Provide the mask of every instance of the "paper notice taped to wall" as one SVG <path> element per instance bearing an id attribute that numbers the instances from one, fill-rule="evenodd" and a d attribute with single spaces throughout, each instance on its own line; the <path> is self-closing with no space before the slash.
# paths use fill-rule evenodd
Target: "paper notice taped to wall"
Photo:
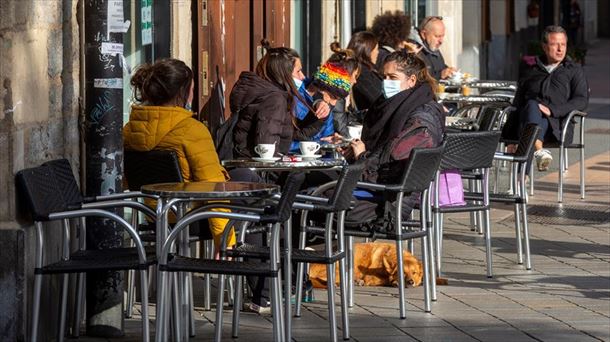
<path id="1" fill-rule="evenodd" d="M 119 43 L 102 42 L 101 47 L 101 53 L 104 54 L 110 54 L 112 55 L 123 54 L 124 48 L 123 44 Z"/>
<path id="2" fill-rule="evenodd" d="M 107 15 L 107 21 L 108 33 L 117 32 L 124 33 L 128 31 L 130 25 L 129 21 L 124 22 L 123 4 L 123 0 L 111 0 L 108 2 Z"/>

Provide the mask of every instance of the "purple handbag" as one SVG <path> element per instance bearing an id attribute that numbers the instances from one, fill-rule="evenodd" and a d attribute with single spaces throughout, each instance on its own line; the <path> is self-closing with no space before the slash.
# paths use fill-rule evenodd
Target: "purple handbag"
<path id="1" fill-rule="evenodd" d="M 457 170 L 447 170 L 441 172 L 439 176 L 439 182 L 438 186 L 439 190 L 439 207 L 456 206 L 465 205 L 463 184 L 460 172 Z"/>

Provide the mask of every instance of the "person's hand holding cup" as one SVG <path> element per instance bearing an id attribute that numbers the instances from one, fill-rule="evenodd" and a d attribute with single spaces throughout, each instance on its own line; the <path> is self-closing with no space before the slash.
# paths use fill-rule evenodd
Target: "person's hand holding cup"
<path id="1" fill-rule="evenodd" d="M 254 150 L 261 158 L 266 159 L 270 159 L 274 157 L 275 148 L 275 144 L 259 144 L 255 146 Z"/>

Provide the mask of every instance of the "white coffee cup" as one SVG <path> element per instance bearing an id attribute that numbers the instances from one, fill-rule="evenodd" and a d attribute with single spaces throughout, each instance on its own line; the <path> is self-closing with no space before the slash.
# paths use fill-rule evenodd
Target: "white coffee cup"
<path id="1" fill-rule="evenodd" d="M 348 126 L 348 132 L 351 138 L 354 139 L 360 139 L 361 137 L 363 126 L 361 125 L 355 125 L 353 126 Z"/>
<path id="2" fill-rule="evenodd" d="M 310 141 L 302 141 L 299 143 L 299 147 L 301 151 L 301 154 L 305 156 L 313 156 L 320 148 L 320 144 L 316 142 Z"/>
<path id="3" fill-rule="evenodd" d="M 461 82 L 463 77 L 463 74 L 461 72 L 457 71 L 456 72 L 455 71 L 451 77 L 452 81 L 457 82 Z"/>
<path id="4" fill-rule="evenodd" d="M 273 158 L 275 150 L 275 144 L 259 144 L 255 146 L 254 151 L 262 158 L 268 159 Z"/>

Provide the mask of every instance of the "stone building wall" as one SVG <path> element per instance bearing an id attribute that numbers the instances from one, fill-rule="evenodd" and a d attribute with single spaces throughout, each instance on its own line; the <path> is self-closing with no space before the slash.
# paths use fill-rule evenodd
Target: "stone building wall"
<path id="1" fill-rule="evenodd" d="M 75 171 L 78 172 L 79 140 L 78 120 L 79 108 L 79 27 L 77 21 L 77 1 L 1 0 L 0 5 L 0 308 L 0 340 L 21 341 L 27 339 L 28 315 L 30 311 L 34 252 L 34 242 L 33 225 L 20 208 L 14 181 L 15 173 L 21 169 L 38 165 L 47 160 L 64 157 L 71 161 Z M 56 281 L 47 280 L 43 285 L 43 303 L 41 332 L 55 334 L 54 319 L 57 315 L 51 294 L 58 285 Z M 47 251 L 49 257 L 56 256 L 59 251 L 59 244 Z M 45 335 L 40 335 L 39 339 L 46 340 Z"/>

